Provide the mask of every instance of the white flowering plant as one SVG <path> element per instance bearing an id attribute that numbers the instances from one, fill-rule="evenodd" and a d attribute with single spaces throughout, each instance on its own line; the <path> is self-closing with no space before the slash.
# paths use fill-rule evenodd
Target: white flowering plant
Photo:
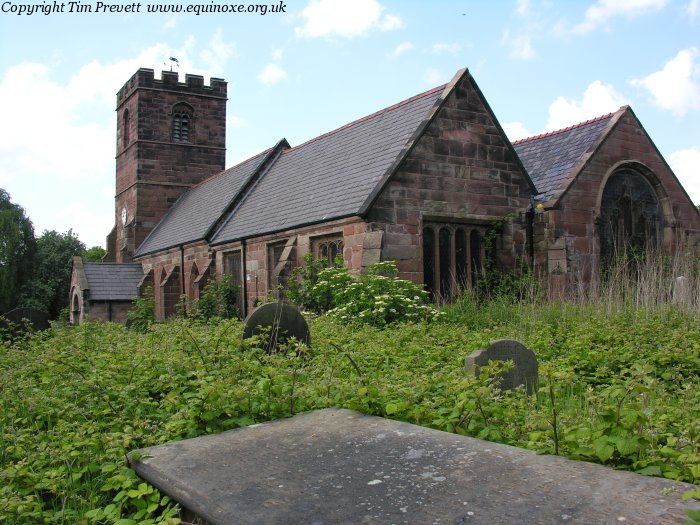
<path id="1" fill-rule="evenodd" d="M 399 322 L 433 321 L 441 315 L 429 302 L 429 295 L 421 286 L 410 281 L 396 278 L 398 271 L 394 262 L 380 262 L 369 267 L 366 273 L 354 278 L 343 265 L 327 268 L 317 273 L 315 283 L 308 290 L 308 296 L 315 304 L 328 305 L 327 314 L 347 324 L 354 323 L 367 324 L 380 327 Z"/>

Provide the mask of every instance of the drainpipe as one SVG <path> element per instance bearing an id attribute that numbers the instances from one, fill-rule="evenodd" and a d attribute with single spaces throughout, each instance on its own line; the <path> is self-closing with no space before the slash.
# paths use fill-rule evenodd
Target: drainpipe
<path id="1" fill-rule="evenodd" d="M 242 317 L 245 319 L 247 316 L 248 311 L 247 302 L 247 267 L 246 262 L 247 258 L 246 245 L 246 241 L 244 238 L 241 242 L 242 270 L 242 278 Z"/>

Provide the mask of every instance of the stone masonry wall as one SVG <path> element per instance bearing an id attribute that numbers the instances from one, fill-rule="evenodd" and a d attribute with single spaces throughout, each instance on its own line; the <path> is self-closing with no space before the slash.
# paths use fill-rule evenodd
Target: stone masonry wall
<path id="1" fill-rule="evenodd" d="M 245 248 L 246 254 L 246 265 L 245 269 L 247 294 L 247 307 L 249 313 L 259 299 L 264 299 L 269 292 L 268 281 L 269 274 L 268 261 L 268 248 L 270 244 L 287 241 L 291 238 L 295 240 L 291 262 L 293 267 L 300 266 L 304 264 L 304 256 L 311 251 L 314 238 L 332 235 L 342 236 L 344 244 L 343 257 L 346 265 L 351 272 L 358 273 L 367 265 L 367 258 L 362 256 L 370 249 L 365 247 L 366 241 L 366 224 L 359 216 L 332 221 L 322 224 L 299 228 L 247 240 Z M 243 249 L 240 241 L 214 247 L 216 251 L 216 266 L 218 274 L 224 271 L 223 259 L 226 253 Z M 379 258 L 377 252 L 375 261 L 371 262 L 378 262 Z"/>
<path id="2" fill-rule="evenodd" d="M 578 283 L 586 283 L 597 276 L 600 249 L 599 234 L 595 221 L 601 215 L 600 200 L 608 176 L 618 168 L 626 166 L 648 173 L 661 204 L 664 215 L 663 244 L 664 251 L 671 253 L 679 246 L 688 245 L 697 251 L 700 238 L 700 216 L 649 137 L 630 109 L 626 109 L 614 128 L 553 210 L 536 219 L 536 229 L 541 235 L 542 244 L 537 249 L 540 274 L 545 264 L 551 281 L 558 283 L 555 287 L 570 289 Z M 541 250 L 546 246 L 546 258 Z"/>
<path id="3" fill-rule="evenodd" d="M 190 187 L 223 170 L 225 165 L 226 99 L 227 90 L 226 82 L 212 78 L 210 86 L 205 86 L 201 76 L 186 75 L 185 82 L 179 82 L 177 72 L 162 72 L 162 80 L 154 79 L 152 70 L 140 69 L 125 85 L 117 95 L 117 159 L 115 216 L 116 220 L 116 262 L 129 262 L 134 251 L 182 193 Z M 172 136 L 173 108 L 177 103 L 185 103 L 193 109 L 187 142 L 176 142 Z M 127 207 L 127 226 L 122 225 L 122 210 Z M 129 139 L 125 141 L 126 125 Z M 128 120 L 124 118 L 126 110 L 129 114 Z"/>
<path id="4" fill-rule="evenodd" d="M 531 189 L 514 152 L 484 102 L 471 78 L 467 76 L 462 78 L 410 153 L 382 191 L 369 213 L 369 229 L 383 231 L 382 260 L 396 260 L 401 277 L 423 284 L 422 226 L 427 221 L 484 225 L 528 207 Z M 524 256 L 525 234 L 523 225 L 519 223 L 515 226 L 509 225 L 499 245 L 499 260 L 505 268 L 513 267 L 515 256 Z"/>

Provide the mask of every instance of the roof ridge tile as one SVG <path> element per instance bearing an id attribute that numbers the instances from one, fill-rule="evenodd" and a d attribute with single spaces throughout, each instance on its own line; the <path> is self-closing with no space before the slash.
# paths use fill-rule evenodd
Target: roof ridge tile
<path id="1" fill-rule="evenodd" d="M 517 140 L 512 142 L 513 145 L 518 145 L 524 143 L 559 134 L 578 128 L 612 117 L 616 112 L 612 112 L 607 114 L 596 117 L 567 127 L 536 135 Z"/>

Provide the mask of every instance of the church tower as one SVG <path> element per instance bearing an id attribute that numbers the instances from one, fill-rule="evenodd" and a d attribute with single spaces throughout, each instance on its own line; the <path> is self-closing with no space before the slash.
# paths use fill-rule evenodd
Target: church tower
<path id="1" fill-rule="evenodd" d="M 136 249 L 182 193 L 194 185 L 223 170 L 225 166 L 225 142 L 227 83 L 220 79 L 212 78 L 209 86 L 205 85 L 203 77 L 196 75 L 186 75 L 184 83 L 179 82 L 178 72 L 163 72 L 161 80 L 155 79 L 153 70 L 143 68 L 138 70 L 117 94 L 117 145 L 116 166 L 115 227 L 107 239 L 107 260 L 120 263 L 131 262 Z"/>

